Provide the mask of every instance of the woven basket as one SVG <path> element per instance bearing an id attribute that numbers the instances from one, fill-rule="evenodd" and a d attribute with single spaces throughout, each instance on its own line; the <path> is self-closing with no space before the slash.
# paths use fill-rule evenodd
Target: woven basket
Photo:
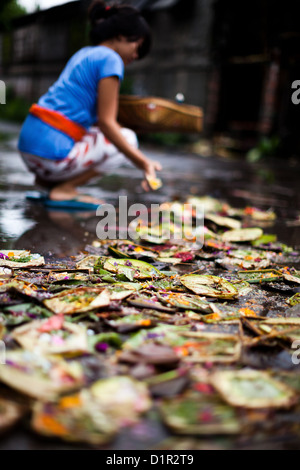
<path id="1" fill-rule="evenodd" d="M 136 96 L 120 95 L 119 106 L 118 120 L 121 125 L 132 129 L 138 132 L 169 132 L 192 133 L 200 133 L 203 128 L 203 113 L 201 108 L 194 106 L 183 104 L 179 104 L 173 101 L 156 97 L 142 97 Z"/>

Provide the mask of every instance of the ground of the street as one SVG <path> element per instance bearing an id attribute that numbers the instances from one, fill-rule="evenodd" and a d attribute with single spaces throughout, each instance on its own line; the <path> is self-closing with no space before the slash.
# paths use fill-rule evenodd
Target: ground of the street
<path id="1" fill-rule="evenodd" d="M 278 216 L 275 222 L 264 227 L 264 232 L 277 234 L 279 241 L 291 246 L 296 250 L 300 250 L 300 207 L 299 184 L 300 161 L 293 159 L 264 159 L 255 164 L 251 164 L 244 158 L 205 157 L 194 153 L 186 148 L 155 148 L 145 145 L 144 150 L 148 156 L 161 162 L 163 169 L 159 175 L 163 182 L 163 187 L 156 192 L 144 193 L 140 186 L 142 173 L 136 168 L 120 168 L 118 173 L 94 181 L 81 190 L 117 206 L 119 195 L 128 196 L 128 204 L 143 203 L 148 206 L 152 204 L 173 200 L 184 201 L 188 195 L 208 195 L 225 200 L 235 207 L 253 206 L 262 209 L 273 209 Z M 18 127 L 1 123 L 1 132 L 10 133 L 10 139 L 0 142 L 0 240 L 2 249 L 28 249 L 35 253 L 39 253 L 47 257 L 63 258 L 76 255 L 85 249 L 85 246 L 97 239 L 96 228 L 99 218 L 93 213 L 88 213 L 51 211 L 39 204 L 27 201 L 25 197 L 27 191 L 34 189 L 34 176 L 27 170 L 16 149 Z M 140 429 L 119 438 L 110 448 L 114 449 L 123 448 L 129 449 L 150 448 L 158 442 L 168 438 L 167 432 L 154 421 L 146 426 L 140 425 Z M 16 430 L 1 438 L 0 449 L 72 448 L 72 446 L 37 438 L 30 432 Z M 230 440 L 207 441 L 206 448 L 231 448 Z M 244 447 L 265 448 L 267 444 L 259 441 L 259 436 L 252 442 L 245 442 Z M 268 446 L 274 448 L 285 448 L 285 439 L 278 437 Z"/>
<path id="2" fill-rule="evenodd" d="M 298 247 L 300 226 L 296 221 L 300 206 L 299 185 L 300 162 L 293 160 L 266 159 L 254 165 L 241 158 L 229 159 L 218 157 L 203 157 L 180 148 L 165 148 L 154 149 L 146 146 L 145 151 L 148 156 L 161 162 L 163 169 L 159 175 L 163 181 L 163 186 L 158 192 L 144 193 L 140 186 L 142 174 L 137 168 L 120 168 L 118 173 L 92 182 L 81 190 L 118 206 L 118 199 L 120 195 L 128 197 L 128 203 L 143 203 L 148 205 L 176 199 L 184 201 L 188 195 L 208 195 L 223 199 L 237 207 L 254 206 L 264 209 L 273 208 L 279 216 L 275 224 L 269 228 L 269 232 L 276 233 L 282 242 Z M 1 132 L 11 132 L 11 140 L 0 143 L 0 235 L 2 248 L 22 248 L 29 247 L 37 252 L 50 253 L 57 256 L 72 255 L 84 247 L 87 242 L 96 239 L 96 226 L 99 220 L 94 214 L 66 213 L 48 211 L 43 207 L 25 200 L 26 191 L 34 189 L 34 176 L 27 170 L 16 149 L 18 126 L 1 124 Z"/>

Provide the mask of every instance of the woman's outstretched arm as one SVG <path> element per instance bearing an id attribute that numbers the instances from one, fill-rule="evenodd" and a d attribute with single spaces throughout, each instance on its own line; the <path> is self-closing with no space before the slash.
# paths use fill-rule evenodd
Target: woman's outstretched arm
<path id="1" fill-rule="evenodd" d="M 156 178 L 156 172 L 162 169 L 160 163 L 147 158 L 142 152 L 129 144 L 120 131 L 120 126 L 117 121 L 118 108 L 119 102 L 119 81 L 118 77 L 108 77 L 100 80 L 98 86 L 98 124 L 100 129 L 103 133 L 128 159 L 132 161 L 134 165 L 142 170 L 145 175 L 145 179 L 142 183 L 143 190 L 149 191 L 149 186 L 147 183 L 147 178 Z"/>

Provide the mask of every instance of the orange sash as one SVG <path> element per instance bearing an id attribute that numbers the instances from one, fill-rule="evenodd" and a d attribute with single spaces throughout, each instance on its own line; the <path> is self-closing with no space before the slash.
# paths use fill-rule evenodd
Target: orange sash
<path id="1" fill-rule="evenodd" d="M 84 127 L 80 125 L 69 119 L 59 112 L 42 107 L 37 104 L 33 104 L 29 110 L 30 114 L 34 115 L 47 124 L 71 137 L 75 142 L 80 141 L 87 131 Z"/>

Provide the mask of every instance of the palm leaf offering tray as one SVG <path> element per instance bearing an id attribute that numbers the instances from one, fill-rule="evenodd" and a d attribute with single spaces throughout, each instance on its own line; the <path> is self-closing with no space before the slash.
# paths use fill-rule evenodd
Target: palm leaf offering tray
<path id="1" fill-rule="evenodd" d="M 32 266 L 43 266 L 45 263 L 44 257 L 38 254 L 33 254 L 28 250 L 16 250 L 12 251 L 6 250 L 2 250 L 0 253 L 0 266 L 4 266 L 8 267 L 15 268 L 19 267 L 20 268 Z"/>
<path id="2" fill-rule="evenodd" d="M 2 280 L 9 279 L 13 274 L 13 270 L 9 268 L 4 266 L 0 266 L 0 280 Z"/>
<path id="3" fill-rule="evenodd" d="M 286 269 L 283 271 L 283 275 L 284 279 L 293 283 L 295 283 L 300 284 L 300 272 L 292 268 L 293 269 Z"/>
<path id="4" fill-rule="evenodd" d="M 239 338 L 230 334 L 216 333 L 186 332 L 182 336 L 188 339 L 179 350 L 179 354 L 184 356 L 183 360 L 190 363 L 204 363 L 208 362 L 215 363 L 233 363 L 239 360 L 241 352 L 241 344 Z"/>
<path id="5" fill-rule="evenodd" d="M 110 272 L 118 274 L 122 274 L 126 276 L 129 280 L 133 281 L 135 279 L 149 279 L 158 278 L 164 276 L 153 266 L 143 261 L 132 259 L 125 259 L 127 260 L 119 259 L 109 258 L 103 263 L 103 268 Z"/>
<path id="6" fill-rule="evenodd" d="M 276 270 L 257 270 L 253 271 L 242 271 L 238 273 L 239 278 L 246 281 L 251 284 L 252 283 L 259 283 L 272 282 L 277 281 L 282 279 L 283 277 L 282 273 Z"/>
<path id="7" fill-rule="evenodd" d="M 96 240 L 77 256 L 53 261 L 26 250 L 0 250 L 0 432 L 19 426 L 30 427 L 37 434 L 93 448 L 105 448 L 130 430 L 133 434 L 148 427 L 165 425 L 165 433 L 191 438 L 201 448 L 203 436 L 241 436 L 247 440 L 257 435 L 267 440 L 270 432 L 280 438 L 280 420 L 284 419 L 284 431 L 298 437 L 300 429 L 299 408 L 299 374 L 295 360 L 299 355 L 293 347 L 300 339 L 299 301 L 300 257 L 292 248 L 280 243 L 275 235 L 263 233 L 259 223 L 268 222 L 268 229 L 276 217 L 272 211 L 255 208 L 236 209 L 225 202 L 209 197 L 192 197 L 187 201 L 192 205 L 186 210 L 180 201 L 166 202 L 162 205 L 175 214 L 168 228 L 164 220 L 157 224 L 140 227 L 140 239 L 136 242 L 129 240 Z M 189 226 L 189 236 L 178 239 L 180 214 L 185 210 L 195 223 L 198 207 L 205 208 L 204 227 Z M 201 233 L 203 244 L 196 238 Z M 20 396 L 25 406 L 19 406 Z"/>
<path id="8" fill-rule="evenodd" d="M 240 371 L 219 371 L 212 374 L 211 379 L 211 383 L 215 389 L 219 392 L 225 401 L 232 406 L 249 408 L 253 409 L 264 408 L 291 408 L 298 400 L 296 392 L 284 384 L 275 380 L 268 374 L 264 372 L 244 369 Z"/>
<path id="9" fill-rule="evenodd" d="M 76 268 L 79 269 L 87 269 L 90 271 L 94 271 L 94 267 L 95 263 L 99 260 L 99 256 L 95 255 L 89 255 L 91 256 L 86 256 L 82 259 L 79 260 L 76 264 Z"/>
<path id="10" fill-rule="evenodd" d="M 196 294 L 202 295 L 210 297 L 216 297 L 222 299 L 233 299 L 238 296 L 238 291 L 234 286 L 224 279 L 220 278 L 216 276 L 206 275 L 186 275 L 181 278 L 182 284 Z"/>
<path id="11" fill-rule="evenodd" d="M 89 388 L 85 388 L 76 394 L 66 395 L 55 401 L 47 402 L 37 401 L 34 407 L 32 421 L 32 427 L 38 432 L 47 436 L 57 436 L 70 441 L 79 441 L 94 444 L 104 444 L 116 436 L 119 430 L 133 424 L 139 420 L 139 416 L 149 410 L 151 402 L 147 387 L 142 383 L 125 376 L 104 379 L 97 381 Z"/>
<path id="12" fill-rule="evenodd" d="M 147 181 L 149 185 L 152 190 L 157 190 L 161 188 L 163 184 L 161 179 L 157 178 L 149 177 L 147 177 Z"/>
<path id="13" fill-rule="evenodd" d="M 158 298 L 165 304 L 169 306 L 174 307 L 181 309 L 188 310 L 188 309 L 198 311 L 205 313 L 210 313 L 213 311 L 212 308 L 208 302 L 199 296 L 189 294 L 181 293 L 176 293 L 173 292 L 169 293 L 165 293 L 157 294 Z"/>
<path id="14" fill-rule="evenodd" d="M 65 321 L 63 315 L 55 315 L 45 320 L 37 320 L 16 328 L 12 333 L 12 338 L 19 343 L 21 347 L 29 351 L 33 351 L 42 355 L 74 353 L 83 353 L 88 352 L 88 344 L 86 330 L 81 326 Z"/>
<path id="15" fill-rule="evenodd" d="M 22 418 L 26 411 L 23 407 L 7 398 L 0 398 L 0 435 L 11 428 Z"/>
<path id="16" fill-rule="evenodd" d="M 208 323 L 213 323 L 217 324 L 221 322 L 235 323 L 239 323 L 239 319 L 246 318 L 255 319 L 259 318 L 263 321 L 264 317 L 258 317 L 256 313 L 252 309 L 246 308 L 238 308 L 222 304 L 216 303 L 212 305 L 214 313 L 203 315 L 201 319 L 205 323 L 210 324 Z"/>
<path id="17" fill-rule="evenodd" d="M 3 282 L 0 286 L 0 293 L 3 292 L 16 292 L 22 295 L 23 296 L 38 300 L 38 299 L 42 300 L 43 297 L 47 297 L 47 294 L 38 289 L 38 287 L 32 283 L 26 282 L 27 281 L 13 280 L 15 279 Z"/>
<path id="18" fill-rule="evenodd" d="M 85 272 L 76 270 L 73 271 L 51 272 L 48 275 L 47 282 L 52 283 L 70 283 L 78 281 L 82 281 L 86 282 L 90 281 L 90 277 L 89 272 Z"/>
<path id="19" fill-rule="evenodd" d="M 256 250 L 247 250 L 237 249 L 235 250 L 229 250 L 229 256 L 223 256 L 219 259 L 216 260 L 217 263 L 226 269 L 231 269 L 229 270 L 238 269 L 249 270 L 258 269 L 264 269 L 269 267 L 271 263 L 270 259 L 275 254 Z"/>
<path id="20" fill-rule="evenodd" d="M 206 213 L 205 215 L 205 219 L 215 223 L 217 225 L 222 227 L 226 227 L 233 230 L 240 230 L 242 225 L 241 221 L 232 218 L 220 216 L 210 213 Z"/>
<path id="21" fill-rule="evenodd" d="M 108 291 L 103 288 L 78 288 L 76 289 L 72 289 L 66 290 L 50 298 L 43 301 L 44 304 L 48 309 L 57 314 L 66 314 L 81 313 L 110 305 L 110 299 Z"/>
<path id="22" fill-rule="evenodd" d="M 242 260 L 239 258 L 228 257 L 224 257 L 217 260 L 216 260 L 218 264 L 222 266 L 223 268 L 231 270 L 240 269 L 250 270 L 257 269 L 261 269 L 268 268 L 270 264 L 269 260 L 266 259 L 262 260 L 250 260 L 246 258 L 246 259 Z"/>
<path id="23" fill-rule="evenodd" d="M 289 305 L 294 306 L 300 303 L 300 294 L 298 293 L 296 294 L 288 300 Z"/>
<path id="24" fill-rule="evenodd" d="M 300 318 L 296 317 L 290 317 L 286 318 L 269 318 L 258 321 L 256 321 L 253 318 L 251 322 L 247 322 L 247 327 L 253 331 L 256 336 L 256 338 L 247 341 L 244 345 L 249 347 L 250 346 L 256 346 L 259 344 L 266 344 L 270 341 L 279 340 L 279 341 L 283 339 L 287 342 L 287 346 L 300 339 Z"/>
<path id="25" fill-rule="evenodd" d="M 263 230 L 259 228 L 250 228 L 248 229 L 244 228 L 246 229 L 233 230 L 225 232 L 222 236 L 222 240 L 228 242 L 248 242 L 250 241 L 259 239 L 263 234 Z"/>
<path id="26" fill-rule="evenodd" d="M 108 250 L 112 255 L 113 257 L 122 258 L 137 258 L 135 259 L 145 258 L 156 259 L 159 255 L 159 253 L 149 247 L 147 248 L 143 246 L 136 244 L 132 242 L 127 242 L 125 239 L 116 243 L 115 246 L 108 246 Z"/>
<path id="27" fill-rule="evenodd" d="M 53 314 L 47 309 L 39 305 L 32 302 L 27 302 L 14 305 L 10 306 L 6 306 L 2 308 L 2 313 L 0 313 L 0 329 L 6 325 L 10 327 L 16 327 L 16 326 L 24 323 L 33 321 L 35 319 L 47 318 Z"/>
<path id="28" fill-rule="evenodd" d="M 79 363 L 73 362 L 67 362 L 62 359 L 54 357 L 46 357 L 34 352 L 26 350 L 7 351 L 5 364 L 0 364 L 0 381 L 30 397 L 41 399 L 52 399 L 58 395 L 71 391 L 80 387 L 84 384 L 84 372 L 82 367 Z"/>
<path id="29" fill-rule="evenodd" d="M 109 320 L 107 323 L 113 328 L 117 331 L 121 333 L 133 332 L 141 329 L 150 328 L 157 326 L 158 318 L 151 315 L 139 314 L 131 314 L 120 318 Z"/>
<path id="30" fill-rule="evenodd" d="M 195 390 L 173 400 L 168 399 L 163 401 L 159 408 L 164 423 L 176 434 L 195 435 L 228 435 L 239 434 L 242 430 L 242 426 L 235 409 L 226 404 L 215 394 L 201 394 Z"/>
<path id="31" fill-rule="evenodd" d="M 238 360 L 240 353 L 240 342 L 238 337 L 226 334 L 192 332 L 188 331 L 186 326 L 181 327 L 171 326 L 163 328 L 159 326 L 149 331 L 140 331 L 132 335 L 132 338 L 124 343 L 125 350 L 134 350 L 145 344 L 165 344 L 172 348 L 176 355 L 185 362 L 194 363 L 209 362 L 232 363 Z"/>

